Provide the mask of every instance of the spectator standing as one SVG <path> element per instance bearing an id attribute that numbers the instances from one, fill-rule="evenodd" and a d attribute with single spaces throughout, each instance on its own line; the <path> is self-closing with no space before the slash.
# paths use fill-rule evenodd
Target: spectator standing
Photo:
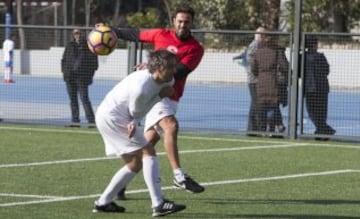
<path id="1" fill-rule="evenodd" d="M 16 37 L 14 33 L 11 33 L 7 39 L 3 42 L 3 48 L 4 68 L 4 83 L 15 83 L 13 76 L 14 56 L 15 42 L 14 42 Z"/>
<path id="2" fill-rule="evenodd" d="M 78 29 L 74 29 L 72 33 L 73 40 L 69 42 L 65 48 L 61 62 L 61 67 L 63 74 L 63 78 L 66 84 L 67 92 L 70 100 L 71 116 L 71 123 L 70 127 L 80 127 L 80 123 L 78 95 L 79 95 L 85 112 L 86 118 L 90 127 L 94 126 L 95 118 L 92 106 L 90 101 L 89 94 L 89 86 L 92 84 L 94 75 L 98 67 L 98 59 L 96 55 L 90 52 L 87 46 L 87 43 L 83 33 Z"/>
<path id="3" fill-rule="evenodd" d="M 121 156 L 125 163 L 115 174 L 106 188 L 97 201 L 95 201 L 94 212 L 103 212 L 122 213 L 126 209 L 117 205 L 113 200 L 119 191 L 143 168 L 144 180 L 148 188 L 151 199 L 154 217 L 170 214 L 185 209 L 185 205 L 179 205 L 163 198 L 160 182 L 160 174 L 156 152 L 151 143 L 145 139 L 143 131 L 137 127 L 138 123 L 152 107 L 157 102 L 162 98 L 170 96 L 173 92 L 173 75 L 176 70 L 177 56 L 166 50 L 159 50 L 149 54 L 148 69 L 137 71 L 129 75 L 115 86 L 106 96 L 100 105 L 96 113 L 96 124 L 105 144 L 106 155 L 110 156 L 113 155 Z"/>
<path id="4" fill-rule="evenodd" d="M 257 93 L 256 88 L 258 80 L 257 76 L 254 75 L 251 69 L 251 64 L 250 66 L 251 61 L 253 58 L 255 53 L 259 47 L 259 46 L 264 39 L 265 35 L 260 33 L 263 33 L 267 30 L 263 27 L 259 27 L 256 29 L 256 33 L 253 40 L 249 45 L 245 53 L 238 55 L 240 56 L 233 57 L 233 60 L 239 59 L 243 58 L 243 63 L 247 73 L 247 81 L 249 90 L 250 98 L 250 105 L 248 119 L 248 124 L 247 131 L 250 132 L 255 131 L 259 131 L 259 123 L 258 110 L 256 106 L 257 100 Z M 254 135 L 249 133 L 248 135 Z"/>
<path id="5" fill-rule="evenodd" d="M 250 63 L 253 74 L 258 77 L 258 81 L 256 89 L 257 95 L 257 106 L 259 114 L 259 124 L 260 131 L 266 131 L 267 125 L 274 126 L 282 122 L 281 113 L 277 112 L 280 103 L 279 86 L 279 81 L 278 81 L 280 77 L 287 78 L 288 70 L 289 65 L 283 50 L 279 48 L 275 42 L 274 37 L 266 36 L 263 42 L 261 42 L 258 49 L 255 53 L 253 58 Z M 271 119 L 267 120 L 269 116 Z"/>
<path id="6" fill-rule="evenodd" d="M 330 90 L 329 86 L 328 77 L 330 69 L 328 62 L 324 54 L 317 51 L 318 47 L 318 40 L 316 36 L 312 35 L 307 35 L 305 39 L 305 72 L 304 70 L 305 81 L 304 82 L 306 106 L 308 114 L 316 129 L 314 134 L 322 134 L 333 135 L 336 131 L 332 127 L 327 124 L 328 102 L 328 95 Z"/>
<path id="7" fill-rule="evenodd" d="M 278 67 L 277 76 L 278 97 L 278 101 L 279 103 L 277 109 L 276 107 L 274 113 L 273 122 L 268 123 L 269 129 L 269 131 L 280 133 L 284 133 L 286 129 L 283 123 L 282 115 L 281 113 L 280 106 L 285 107 L 287 106 L 288 102 L 288 73 L 284 72 L 281 72 L 279 68 Z M 281 56 L 283 57 L 279 59 L 285 60 L 283 59 L 287 60 L 285 54 L 285 48 L 277 46 L 276 45 L 278 60 L 280 55 Z M 287 65 L 288 67 L 288 63 L 287 61 Z"/>

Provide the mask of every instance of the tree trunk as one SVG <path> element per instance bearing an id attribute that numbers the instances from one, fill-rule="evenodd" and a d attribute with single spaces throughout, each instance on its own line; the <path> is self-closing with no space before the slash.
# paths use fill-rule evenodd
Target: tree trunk
<path id="1" fill-rule="evenodd" d="M 349 11 L 349 2 L 348 0 L 345 0 L 341 1 L 332 1 L 332 6 L 331 8 L 332 12 L 331 12 L 333 20 L 333 31 L 336 32 L 348 32 L 347 23 L 348 22 L 346 12 Z"/>
<path id="2" fill-rule="evenodd" d="M 122 0 L 116 0 L 116 2 L 114 8 L 115 6 L 114 10 L 115 8 L 114 13 L 112 19 L 111 25 L 115 27 L 117 27 L 119 24 L 119 12 L 122 2 Z"/>
<path id="3" fill-rule="evenodd" d="M 85 20 L 85 26 L 88 27 L 90 26 L 90 20 L 91 12 L 91 8 L 92 0 L 85 0 L 85 17 L 86 15 Z"/>
<path id="4" fill-rule="evenodd" d="M 169 2 L 167 0 L 163 0 L 163 1 L 165 5 L 166 10 L 169 21 L 169 25 L 173 24 L 172 23 L 172 11 L 171 13 Z"/>
<path id="5" fill-rule="evenodd" d="M 18 25 L 23 25 L 22 7 L 22 0 L 16 0 L 17 21 Z M 18 30 L 20 46 L 19 44 L 19 47 L 22 51 L 23 50 L 26 48 L 25 33 L 23 28 L 19 28 Z"/>
<path id="6" fill-rule="evenodd" d="M 71 25 L 74 26 L 76 21 L 76 0 L 74 0 L 72 1 L 71 16 Z"/>
<path id="7" fill-rule="evenodd" d="M 335 13 L 333 15 L 334 21 L 333 28 L 334 32 L 348 32 L 347 25 L 346 27 L 347 21 L 347 16 L 341 14 Z"/>

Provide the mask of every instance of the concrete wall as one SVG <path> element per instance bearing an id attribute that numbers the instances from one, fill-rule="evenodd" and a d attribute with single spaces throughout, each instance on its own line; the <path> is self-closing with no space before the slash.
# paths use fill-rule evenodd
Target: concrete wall
<path id="1" fill-rule="evenodd" d="M 41 50 L 15 51 L 15 55 L 14 58 L 15 62 L 14 67 L 14 75 L 21 74 L 36 76 L 62 77 L 61 68 L 61 61 L 64 49 L 63 47 L 53 47 L 49 50 Z M 111 55 L 107 56 L 99 56 L 99 68 L 96 73 L 96 77 L 103 78 L 121 78 L 125 76 L 127 72 L 127 50 L 115 50 Z M 3 73 L 3 66 L 0 66 L 0 72 Z M 2 60 L 2 52 L 0 57 Z"/>
<path id="2" fill-rule="evenodd" d="M 236 53 L 214 52 L 206 51 L 203 60 L 199 66 L 189 77 L 189 81 L 206 83 L 209 82 L 246 82 L 246 76 L 245 69 L 236 62 L 232 61 L 232 57 L 238 54 Z M 48 50 L 15 51 L 15 69 L 14 67 L 15 76 L 21 74 L 29 74 L 33 76 L 62 77 L 60 62 L 64 48 L 60 47 L 54 47 Z M 360 87 L 360 50 L 332 49 L 328 50 L 322 50 L 325 54 L 329 61 L 331 70 L 329 78 L 331 86 L 352 87 Z M 128 51 L 123 49 L 118 49 L 108 56 L 99 56 L 99 68 L 96 73 L 96 78 L 111 79 L 120 79 L 127 75 L 127 69 Z M 3 74 L 3 64 L 0 67 L 0 73 Z M 2 60 L 2 53 L 0 53 L 0 60 Z M 288 51 L 286 56 L 290 57 Z"/>

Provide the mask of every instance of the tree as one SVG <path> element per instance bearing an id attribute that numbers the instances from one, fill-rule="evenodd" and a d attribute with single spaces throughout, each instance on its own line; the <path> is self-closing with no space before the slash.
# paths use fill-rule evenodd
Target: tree
<path id="1" fill-rule="evenodd" d="M 160 25 L 159 19 L 158 16 L 158 10 L 155 8 L 149 8 L 144 12 L 138 12 L 131 14 L 129 14 L 126 18 L 127 21 L 129 25 L 134 27 L 141 28 L 148 28 L 159 27 Z"/>
<path id="2" fill-rule="evenodd" d="M 303 0 L 302 13 L 302 25 L 303 31 L 308 32 L 321 32 L 325 31 L 330 32 L 350 32 L 348 31 L 358 24 L 360 17 L 360 0 L 343 0 L 339 1 L 333 0 Z M 291 0 L 286 2 L 285 7 L 290 12 L 287 17 L 287 19 L 289 22 L 289 31 L 293 30 L 294 20 L 294 14 L 295 0 Z"/>
<path id="3" fill-rule="evenodd" d="M 249 21 L 251 24 L 252 29 L 256 29 L 259 26 L 265 26 L 270 29 L 274 30 L 278 30 L 279 28 L 279 18 L 281 13 L 280 4 L 280 0 L 266 0 L 262 1 L 252 0 L 248 0 L 245 4 L 245 12 L 249 18 Z"/>

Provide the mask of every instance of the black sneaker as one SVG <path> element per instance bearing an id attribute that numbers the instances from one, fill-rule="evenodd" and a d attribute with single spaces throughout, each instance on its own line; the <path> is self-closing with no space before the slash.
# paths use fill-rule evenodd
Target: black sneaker
<path id="1" fill-rule="evenodd" d="M 123 201 L 128 199 L 126 198 L 125 193 L 126 187 L 124 188 L 118 192 L 116 197 L 118 201 L 119 200 L 122 200 Z"/>
<path id="2" fill-rule="evenodd" d="M 185 175 L 185 180 L 181 182 L 178 182 L 175 178 L 174 180 L 174 184 L 177 188 L 188 191 L 194 193 L 200 193 L 204 191 L 205 189 L 204 187 L 199 184 L 190 177 L 187 175 Z"/>
<path id="3" fill-rule="evenodd" d="M 65 125 L 66 128 L 80 128 L 81 127 L 80 123 L 72 123 L 68 125 Z"/>
<path id="4" fill-rule="evenodd" d="M 180 211 L 184 210 L 186 207 L 185 205 L 177 204 L 174 203 L 174 202 L 164 199 L 163 203 L 158 206 L 154 208 L 153 207 L 153 212 L 152 216 L 155 217 L 163 216 L 166 215 L 174 213 Z"/>
<path id="5" fill-rule="evenodd" d="M 92 211 L 94 213 L 102 212 L 109 213 L 121 213 L 125 212 L 125 208 L 122 207 L 118 205 L 114 202 L 110 202 L 109 204 L 101 205 L 97 205 L 95 201 L 95 203 L 94 207 Z"/>

